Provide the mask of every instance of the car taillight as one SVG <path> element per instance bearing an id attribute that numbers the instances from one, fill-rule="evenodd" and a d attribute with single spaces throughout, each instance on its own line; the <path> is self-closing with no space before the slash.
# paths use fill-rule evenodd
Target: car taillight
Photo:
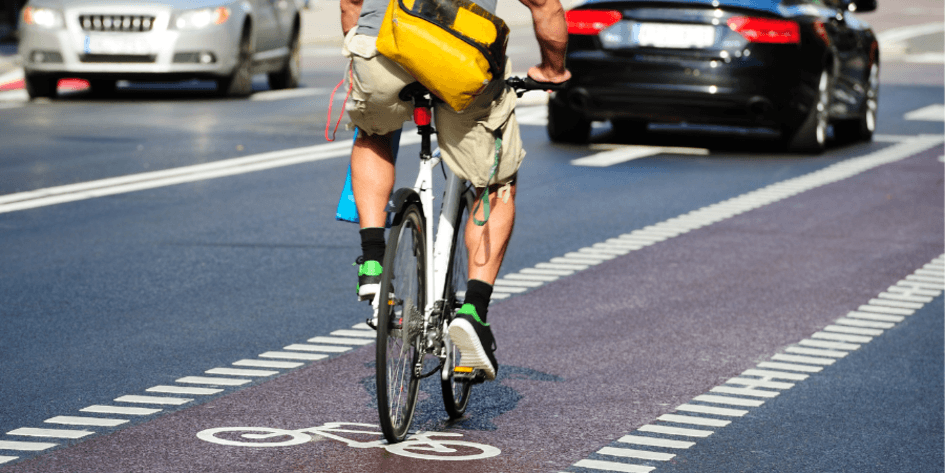
<path id="1" fill-rule="evenodd" d="M 739 16 L 728 19 L 727 24 L 733 31 L 737 32 L 751 42 L 758 43 L 768 43 L 791 44 L 800 42 L 800 29 L 798 24 L 792 21 L 762 18 L 744 17 Z"/>
<path id="2" fill-rule="evenodd" d="M 610 26 L 619 22 L 622 18 L 622 14 L 618 11 L 584 10 L 574 10 L 566 12 L 566 17 L 568 28 L 568 33 L 578 35 L 595 35 Z"/>

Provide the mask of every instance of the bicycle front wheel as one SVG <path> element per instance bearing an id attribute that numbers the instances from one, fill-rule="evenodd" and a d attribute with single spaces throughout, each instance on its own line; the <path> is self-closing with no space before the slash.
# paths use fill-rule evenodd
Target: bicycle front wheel
<path id="1" fill-rule="evenodd" d="M 416 205 L 409 205 L 404 211 L 399 223 L 393 227 L 387 245 L 379 290 L 376 357 L 376 381 L 378 408 L 381 426 L 385 437 L 391 444 L 404 439 L 411 424 L 417 401 L 420 380 L 414 374 L 414 365 L 421 360 L 421 332 L 425 302 L 424 292 L 425 258 L 424 226 L 422 216 Z"/>
<path id="2" fill-rule="evenodd" d="M 444 311 L 444 318 L 447 325 L 452 319 L 456 311 L 461 307 L 464 302 L 468 279 L 468 252 L 464 238 L 467 223 L 474 199 L 473 191 L 467 189 L 462 193 L 457 214 L 453 222 L 454 233 L 451 244 L 451 255 L 447 275 Z M 455 378 L 453 370 L 457 366 L 461 366 L 461 356 L 459 350 L 448 340 L 447 345 L 447 359 L 444 365 L 441 377 L 441 384 L 445 408 L 450 417 L 455 419 L 463 416 L 469 401 L 469 397 L 472 383 Z"/>

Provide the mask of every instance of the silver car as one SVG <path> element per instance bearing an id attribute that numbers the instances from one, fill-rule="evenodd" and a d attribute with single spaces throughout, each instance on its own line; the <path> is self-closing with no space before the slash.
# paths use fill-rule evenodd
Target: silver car
<path id="1" fill-rule="evenodd" d="M 246 96 L 252 93 L 252 76 L 257 73 L 268 73 L 269 84 L 272 89 L 297 88 L 300 72 L 300 11 L 307 0 L 29 0 L 24 7 L 20 21 L 19 53 L 23 60 L 26 88 L 31 97 L 54 97 L 59 79 L 66 77 L 88 79 L 93 93 L 105 93 L 115 90 L 117 80 L 146 81 L 169 81 L 193 79 L 215 79 L 221 95 Z"/>

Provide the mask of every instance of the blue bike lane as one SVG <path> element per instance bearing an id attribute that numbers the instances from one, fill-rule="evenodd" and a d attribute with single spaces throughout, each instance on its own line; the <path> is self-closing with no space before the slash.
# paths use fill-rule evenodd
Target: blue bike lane
<path id="1" fill-rule="evenodd" d="M 221 428 L 302 430 L 337 422 L 377 424 L 373 400 L 373 346 L 367 346 L 218 399 L 6 467 L 9 472 L 260 471 L 578 471 L 596 463 L 582 463 L 619 439 L 761 363 L 858 308 L 943 253 L 943 218 L 942 147 L 937 145 L 901 159 L 640 248 L 494 304 L 490 313 L 499 343 L 499 380 L 475 388 L 466 418 L 447 423 L 435 380 L 426 380 L 414 427 L 439 434 L 439 441 L 459 440 L 457 454 L 471 456 L 486 450 L 474 444 L 498 448 L 499 455 L 459 461 L 417 447 L 411 456 L 367 443 L 376 438 L 368 434 L 349 435 L 357 445 L 310 434 L 311 441 L 293 444 L 291 435 L 252 439 L 225 432 L 216 437 L 261 446 L 227 445 L 197 437 L 200 432 Z M 880 395 L 900 381 L 892 376 L 874 376 L 884 370 L 903 373 L 902 364 L 922 373 L 919 393 L 941 391 L 942 356 L 923 357 L 924 349 L 901 353 L 912 332 L 941 331 L 940 295 L 901 326 L 892 328 L 847 360 L 842 372 L 825 368 L 762 409 L 731 424 L 670 461 L 623 462 L 610 457 L 611 471 L 643 471 L 630 466 L 670 471 L 687 465 L 694 471 L 738 471 L 714 463 L 738 450 L 753 471 L 784 469 L 758 459 L 823 454 L 815 448 L 782 443 L 788 435 L 769 436 L 770 426 L 806 415 L 814 418 L 853 385 L 831 385 L 836 376 L 859 377 Z M 895 416 L 921 402 L 925 413 L 938 413 L 939 427 L 927 430 L 941 446 L 941 395 L 929 399 L 923 394 L 874 411 L 849 412 L 850 417 Z M 859 423 L 842 425 L 811 422 L 803 426 L 822 436 L 832 428 L 854 433 Z M 922 445 L 898 451 L 904 465 L 931 453 Z M 855 447 L 840 442 L 833 449 L 869 450 L 876 441 L 867 431 Z M 912 347 L 941 348 L 941 338 L 925 338 Z M 864 365 L 881 366 L 868 377 L 860 373 Z M 791 432 L 795 439 L 805 437 L 800 426 Z M 910 425 L 887 423 L 890 428 L 908 429 Z"/>

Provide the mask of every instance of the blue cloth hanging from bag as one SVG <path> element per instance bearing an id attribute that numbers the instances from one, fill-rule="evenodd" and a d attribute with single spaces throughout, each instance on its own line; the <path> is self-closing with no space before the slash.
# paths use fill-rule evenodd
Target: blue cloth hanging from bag
<path id="1" fill-rule="evenodd" d="M 349 164 L 345 183 L 338 202 L 336 213 L 336 220 L 354 223 L 359 223 L 359 217 L 352 190 L 351 175 L 351 168 Z M 394 163 L 396 163 L 402 129 L 394 132 L 393 136 L 391 140 Z M 357 139 L 359 131 L 356 128 L 353 140 Z"/>

